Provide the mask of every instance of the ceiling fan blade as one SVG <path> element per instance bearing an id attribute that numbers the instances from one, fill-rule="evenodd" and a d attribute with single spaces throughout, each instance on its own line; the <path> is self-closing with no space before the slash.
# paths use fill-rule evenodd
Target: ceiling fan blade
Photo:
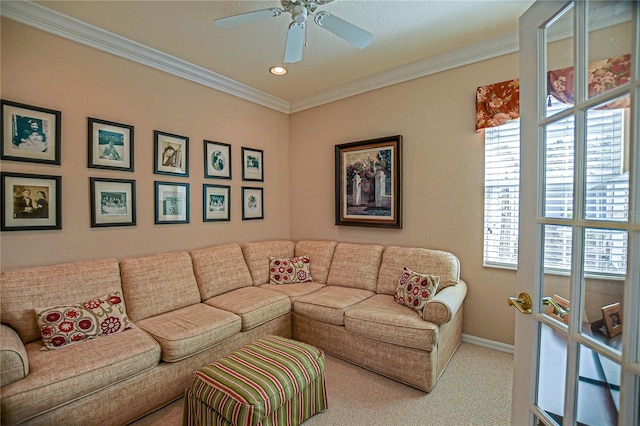
<path id="1" fill-rule="evenodd" d="M 229 28 L 244 24 L 251 23 L 263 19 L 280 16 L 283 10 L 279 8 L 271 8 L 267 9 L 258 10 L 240 14 L 217 19 L 214 22 L 217 27 L 222 28 Z"/>
<path id="2" fill-rule="evenodd" d="M 320 12 L 315 15 L 314 21 L 320 26 L 359 48 L 362 49 L 369 45 L 372 40 L 373 36 L 371 33 L 337 17 L 326 12 Z"/>
<path id="3" fill-rule="evenodd" d="M 284 62 L 287 63 L 292 63 L 299 62 L 302 58 L 305 35 L 305 22 L 293 22 L 289 27 L 286 44 Z"/>

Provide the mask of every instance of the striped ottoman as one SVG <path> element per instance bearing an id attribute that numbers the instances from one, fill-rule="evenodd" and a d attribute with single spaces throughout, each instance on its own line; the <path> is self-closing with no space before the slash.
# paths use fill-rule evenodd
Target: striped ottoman
<path id="1" fill-rule="evenodd" d="M 184 425 L 246 425 L 258 426 L 281 425 L 298 425 L 305 420 L 327 408 L 324 373 L 325 361 L 323 352 L 313 346 L 281 337 L 271 336 L 248 345 L 213 363 L 199 369 L 194 373 L 192 384 L 185 392 Z"/>

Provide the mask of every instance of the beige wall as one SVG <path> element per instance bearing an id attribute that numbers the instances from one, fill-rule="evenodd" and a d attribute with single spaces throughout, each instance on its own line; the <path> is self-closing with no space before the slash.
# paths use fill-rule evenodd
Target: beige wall
<path id="1" fill-rule="evenodd" d="M 1 95 L 3 99 L 62 111 L 62 160 L 60 166 L 4 161 L 0 164 L 2 171 L 55 175 L 62 175 L 63 230 L 1 232 L 1 269 L 105 257 L 119 258 L 202 247 L 236 241 L 240 242 L 289 237 L 289 145 L 288 116 L 240 99 L 28 27 L 2 18 L 1 37 Z M 131 173 L 87 168 L 87 116 L 135 126 L 135 172 Z M 135 179 L 137 184 L 137 227 L 90 228 L 89 177 Z M 265 220 L 241 221 L 241 150 L 243 146 L 264 150 L 265 182 L 247 185 L 265 187 Z M 189 137 L 190 170 L 188 178 L 153 174 L 153 130 L 159 130 Z M 190 224 L 154 225 L 154 184 L 156 180 L 190 183 Z M 203 139 L 232 144 L 232 181 L 204 179 L 203 164 Z M 203 204 L 202 185 L 206 183 L 231 185 L 231 222 L 204 223 L 202 219 Z"/>
<path id="2" fill-rule="evenodd" d="M 291 231 L 292 239 L 305 238 L 418 246 L 452 251 L 461 260 L 461 274 L 470 287 L 465 306 L 463 333 L 509 344 L 513 343 L 515 310 L 506 304 L 507 297 L 516 291 L 516 272 L 482 267 L 483 225 L 484 135 L 475 131 L 475 90 L 479 86 L 518 77 L 518 55 L 512 54 L 385 88 L 294 114 L 290 119 L 291 155 Z M 402 230 L 335 226 L 334 197 L 334 145 L 392 135 L 403 134 L 403 197 L 404 217 Z"/>

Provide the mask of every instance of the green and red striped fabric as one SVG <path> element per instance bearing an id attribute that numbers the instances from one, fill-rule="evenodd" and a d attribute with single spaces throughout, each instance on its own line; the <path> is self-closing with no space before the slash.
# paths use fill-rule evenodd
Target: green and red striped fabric
<path id="1" fill-rule="evenodd" d="M 310 345 L 277 336 L 271 336 L 248 345 L 213 363 L 199 369 L 194 373 L 192 385 L 188 390 L 185 402 L 185 423 L 190 424 L 224 424 L 257 426 L 278 425 L 296 425 L 315 414 L 326 409 L 326 390 L 324 384 L 324 356 L 322 351 Z M 216 420 L 211 417 L 217 413 L 221 417 Z"/>

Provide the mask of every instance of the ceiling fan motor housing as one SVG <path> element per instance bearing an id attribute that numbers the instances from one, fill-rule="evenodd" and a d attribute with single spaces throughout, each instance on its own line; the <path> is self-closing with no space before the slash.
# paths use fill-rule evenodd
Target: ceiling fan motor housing
<path id="1" fill-rule="evenodd" d="M 304 5 L 298 4 L 293 7 L 292 13 L 293 21 L 298 23 L 302 23 L 306 22 L 308 14 L 308 10 Z"/>

